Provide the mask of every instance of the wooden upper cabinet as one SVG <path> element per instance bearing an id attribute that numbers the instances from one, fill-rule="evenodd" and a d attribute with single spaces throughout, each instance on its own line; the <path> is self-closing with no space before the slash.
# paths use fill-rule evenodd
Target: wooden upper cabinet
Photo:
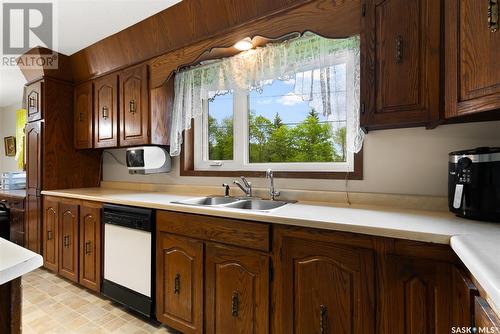
<path id="1" fill-rule="evenodd" d="M 118 79 L 116 74 L 110 74 L 94 81 L 94 92 L 95 96 L 94 101 L 94 147 L 99 148 L 118 147 Z"/>
<path id="2" fill-rule="evenodd" d="M 140 65 L 122 71 L 119 76 L 120 80 L 120 102 L 119 106 L 120 112 L 120 146 L 144 145 L 150 143 L 149 113 L 148 72 L 147 65 Z"/>
<path id="3" fill-rule="evenodd" d="M 500 68 L 497 63 L 500 58 L 500 28 L 495 29 L 489 21 L 490 17 L 496 10 L 497 14 L 499 4 L 494 1 L 482 1 L 450 0 L 445 2 L 445 46 L 444 50 L 445 56 L 445 114 L 447 118 L 468 114 L 500 109 Z M 490 13 L 489 5 L 493 6 Z"/>
<path id="4" fill-rule="evenodd" d="M 156 312 L 158 320 L 167 325 L 180 330 L 184 333 L 203 333 L 203 242 L 192 239 L 175 236 L 160 231 L 157 242 L 157 267 Z"/>
<path id="5" fill-rule="evenodd" d="M 25 100 L 27 111 L 27 121 L 30 122 L 37 121 L 43 119 L 42 91 L 43 87 L 43 81 L 38 81 L 27 86 L 26 95 L 26 102 Z"/>
<path id="6" fill-rule="evenodd" d="M 78 251 L 79 247 L 78 236 L 79 207 L 77 203 L 61 201 L 59 205 L 59 274 L 64 277 L 75 282 L 78 282 Z"/>
<path id="7" fill-rule="evenodd" d="M 26 164 L 26 178 L 27 184 L 28 193 L 31 189 L 33 191 L 32 195 L 37 195 L 37 191 L 41 190 L 42 186 L 42 146 L 43 124 L 42 122 L 34 122 L 30 123 L 27 123 L 25 128 Z"/>
<path id="8" fill-rule="evenodd" d="M 205 333 L 269 333 L 269 255 L 257 252 L 223 245 L 207 244 L 206 249 L 206 283 L 205 287 L 206 295 L 206 324 Z"/>
<path id="9" fill-rule="evenodd" d="M 80 85 L 75 88 L 74 105 L 74 144 L 76 149 L 85 149 L 93 147 L 93 87 L 92 82 L 87 82 Z"/>
<path id="10" fill-rule="evenodd" d="M 168 145 L 169 137 L 170 111 L 173 105 L 173 80 L 169 80 L 166 84 L 150 90 L 148 79 L 148 68 L 147 64 L 143 64 L 122 70 L 118 74 L 113 73 L 75 87 L 74 117 L 75 131 L 74 145 L 76 149 L 126 147 L 152 144 L 157 145 Z"/>
<path id="11" fill-rule="evenodd" d="M 43 218 L 43 249 L 44 267 L 55 272 L 58 272 L 58 248 L 59 250 L 58 240 L 59 208 L 58 209 L 59 203 L 57 200 L 46 197 L 44 197 L 43 206 L 44 213 Z"/>
<path id="12" fill-rule="evenodd" d="M 361 125 L 367 130 L 411 126 L 428 125 L 439 120 L 440 68 L 440 1 L 432 0 L 366 0 L 365 14 L 363 18 L 361 80 Z"/>
<path id="13" fill-rule="evenodd" d="M 276 292 L 274 333 L 354 333 L 358 334 L 374 332 L 375 317 L 374 300 L 374 270 L 373 255 L 370 250 L 351 248 L 318 241 L 285 236 L 278 238 L 279 255 L 277 259 L 275 270 L 275 284 L 273 288 Z"/>
<path id="14" fill-rule="evenodd" d="M 83 203 L 80 207 L 80 217 L 79 222 L 80 230 L 79 241 L 80 239 L 79 252 L 80 259 L 79 268 L 79 283 L 84 286 L 99 293 L 101 284 L 101 203 Z"/>

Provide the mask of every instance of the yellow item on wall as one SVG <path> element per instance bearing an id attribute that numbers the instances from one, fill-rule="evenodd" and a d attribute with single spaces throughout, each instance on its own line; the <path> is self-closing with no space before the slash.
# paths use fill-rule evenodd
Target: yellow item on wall
<path id="1" fill-rule="evenodd" d="M 16 154 L 15 158 L 18 164 L 18 169 L 23 171 L 24 167 L 24 147 L 25 127 L 27 120 L 27 111 L 24 109 L 20 109 L 16 111 Z"/>

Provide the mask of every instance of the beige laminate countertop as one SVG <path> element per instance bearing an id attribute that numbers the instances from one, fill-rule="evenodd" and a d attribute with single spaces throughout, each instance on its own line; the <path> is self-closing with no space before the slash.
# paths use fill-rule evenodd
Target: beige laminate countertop
<path id="1" fill-rule="evenodd" d="M 325 229 L 443 244 L 449 244 L 483 288 L 496 309 L 500 311 L 500 239 L 500 224 L 473 221 L 459 218 L 448 212 L 415 211 L 366 206 L 349 206 L 340 204 L 303 202 L 286 205 L 268 212 L 260 212 L 245 210 L 224 208 L 192 206 L 171 203 L 171 202 L 194 197 L 169 193 L 100 188 L 85 188 L 51 191 L 42 191 L 43 195 L 73 198 L 77 199 L 174 211 L 273 223 Z"/>

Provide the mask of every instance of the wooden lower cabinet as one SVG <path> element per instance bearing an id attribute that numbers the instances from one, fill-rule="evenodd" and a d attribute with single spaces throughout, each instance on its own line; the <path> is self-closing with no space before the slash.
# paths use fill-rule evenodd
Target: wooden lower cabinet
<path id="1" fill-rule="evenodd" d="M 270 257 L 267 251 L 269 246 L 269 228 L 268 224 L 197 215 L 157 211 L 156 272 L 156 316 L 159 321 L 184 333 L 269 333 L 269 297 L 270 281 L 269 277 Z"/>
<path id="2" fill-rule="evenodd" d="M 59 263 L 58 259 L 59 239 L 58 229 L 59 215 L 58 216 L 59 208 L 59 202 L 56 200 L 46 198 L 44 201 L 43 230 L 43 249 L 44 267 L 53 271 L 57 272 Z"/>
<path id="3" fill-rule="evenodd" d="M 370 250 L 359 248 L 352 248 L 337 244 L 318 241 L 312 232 L 309 237 L 306 230 L 301 238 L 289 236 L 285 230 L 276 240 L 275 244 L 278 249 L 275 264 L 275 279 L 273 288 L 275 292 L 274 303 L 274 333 L 373 333 L 375 326 L 374 295 L 375 280 L 374 275 L 374 253 Z"/>
<path id="4" fill-rule="evenodd" d="M 79 253 L 79 283 L 88 288 L 95 291 L 100 291 L 101 279 L 101 204 L 97 203 L 82 203 L 80 206 L 80 211 L 79 224 L 80 228 L 79 245 L 80 250 Z"/>
<path id="5" fill-rule="evenodd" d="M 58 271 L 60 275 L 73 281 L 78 283 L 78 253 L 79 247 L 78 238 L 79 228 L 78 230 L 79 212 L 79 208 L 78 204 L 74 203 L 61 202 L 59 205 L 59 231 L 60 235 L 59 242 L 59 266 Z"/>
<path id="6" fill-rule="evenodd" d="M 156 279 L 157 283 L 156 300 L 156 315 L 159 321 L 167 325 L 180 330 L 184 333 L 203 333 L 203 282 L 203 242 L 193 239 L 186 238 L 160 232 L 157 236 L 156 266 L 157 270 Z"/>
<path id="7" fill-rule="evenodd" d="M 24 230 L 25 218 L 25 214 L 24 210 L 14 209 L 10 209 L 11 218 L 10 235 L 10 241 L 11 241 L 21 246 L 24 246 L 24 238 L 25 234 Z"/>
<path id="8" fill-rule="evenodd" d="M 206 333 L 269 333 L 269 258 L 267 254 L 235 247 L 213 244 L 208 244 L 206 250 L 206 266 L 205 270 L 206 290 Z"/>
<path id="9" fill-rule="evenodd" d="M 500 334 L 500 320 L 488 303 L 484 298 L 476 296 L 474 300 L 474 326 L 478 328 L 479 333 Z"/>
<path id="10" fill-rule="evenodd" d="M 467 274 L 455 266 L 452 270 L 452 281 L 453 297 L 454 299 L 452 305 L 452 326 L 457 327 L 474 327 L 474 303 L 475 297 L 479 295 L 479 292 Z"/>
<path id="11" fill-rule="evenodd" d="M 99 292 L 101 284 L 101 255 L 102 243 L 101 210 L 102 204 L 98 203 L 44 196 L 43 205 L 43 247 L 44 267 L 55 272 L 72 281 L 76 282 L 89 289 Z"/>
<path id="12" fill-rule="evenodd" d="M 28 189 L 26 200 L 26 209 L 25 232 L 25 247 L 37 253 L 41 253 L 42 248 L 41 235 L 42 220 L 41 201 L 41 197 L 34 195 L 30 193 L 30 189 Z"/>
<path id="13" fill-rule="evenodd" d="M 408 333 L 413 334 L 421 333 L 434 334 L 449 333 L 452 325 L 452 306 L 455 297 L 452 288 L 452 264 L 440 261 L 395 255 L 387 255 L 387 270 L 382 274 L 380 302 L 383 307 L 383 311 L 381 315 L 381 320 L 383 324 L 383 333 L 392 334 Z"/>

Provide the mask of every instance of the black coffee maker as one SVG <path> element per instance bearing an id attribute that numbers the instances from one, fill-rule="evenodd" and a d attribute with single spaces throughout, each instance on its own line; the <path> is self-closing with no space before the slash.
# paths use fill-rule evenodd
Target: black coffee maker
<path id="1" fill-rule="evenodd" d="M 472 219 L 488 221 L 500 222 L 500 148 L 481 147 L 475 149 L 452 152 L 449 155 L 449 167 L 448 184 L 449 206 L 450 211 L 459 216 Z"/>

